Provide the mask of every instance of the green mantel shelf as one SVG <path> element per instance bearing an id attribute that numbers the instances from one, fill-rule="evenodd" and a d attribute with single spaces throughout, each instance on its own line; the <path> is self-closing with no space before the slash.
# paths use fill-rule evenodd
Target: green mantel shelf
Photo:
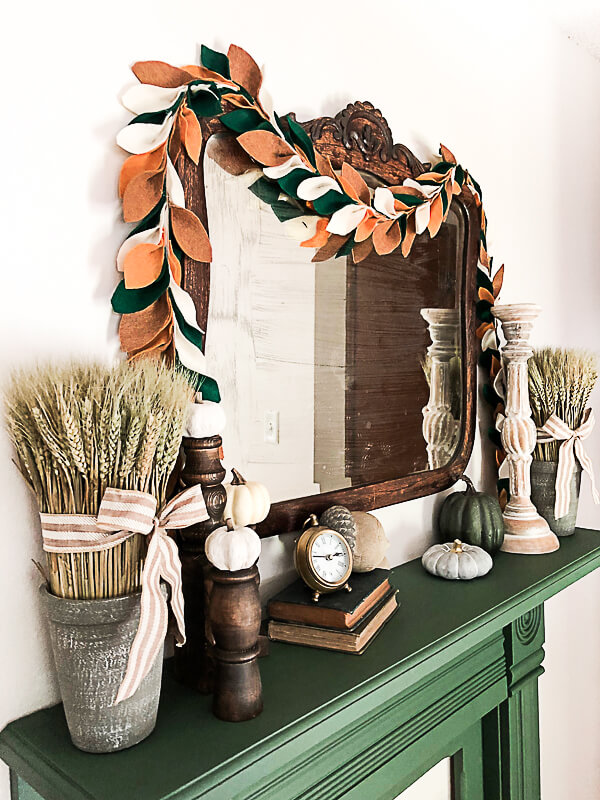
<path id="1" fill-rule="evenodd" d="M 101 756 L 82 753 L 71 746 L 61 706 L 45 709 L 10 724 L 0 735 L 0 757 L 12 768 L 14 797 L 53 800 L 279 800 L 392 799 L 442 757 L 453 756 L 453 787 L 456 800 L 536 800 L 539 796 L 539 765 L 537 679 L 543 670 L 543 602 L 600 565 L 600 532 L 579 529 L 575 536 L 562 540 L 559 552 L 542 556 L 523 556 L 500 553 L 489 576 L 472 582 L 447 582 L 424 573 L 418 559 L 393 570 L 393 582 L 399 590 L 400 609 L 362 657 L 272 643 L 270 656 L 260 662 L 264 691 L 264 713 L 253 721 L 235 724 L 219 721 L 210 713 L 210 700 L 174 683 L 167 666 L 157 728 L 146 741 L 127 751 Z"/>

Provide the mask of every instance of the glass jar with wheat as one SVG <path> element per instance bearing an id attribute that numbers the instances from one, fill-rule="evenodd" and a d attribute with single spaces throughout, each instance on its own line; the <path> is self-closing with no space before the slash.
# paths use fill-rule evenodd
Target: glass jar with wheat
<path id="1" fill-rule="evenodd" d="M 544 348 L 535 351 L 529 362 L 529 392 L 532 415 L 538 431 L 531 469 L 532 499 L 539 512 L 557 535 L 571 535 L 575 530 L 581 479 L 582 465 L 587 468 L 588 463 L 583 444 L 591 432 L 594 422 L 589 403 L 598 375 L 596 356 L 587 352 L 569 349 Z"/>
<path id="2" fill-rule="evenodd" d="M 159 509 L 168 497 L 169 483 L 179 451 L 187 406 L 193 395 L 185 377 L 159 362 L 147 361 L 120 364 L 112 368 L 96 364 L 48 365 L 15 373 L 5 394 L 7 425 L 16 450 L 18 467 L 35 494 L 41 512 L 52 514 L 80 514 L 95 517 L 107 487 L 138 490 L 155 495 Z M 147 537 L 137 534 L 108 550 L 78 553 L 46 552 L 49 589 L 53 594 L 64 598 L 87 599 L 115 598 L 139 590 Z"/>

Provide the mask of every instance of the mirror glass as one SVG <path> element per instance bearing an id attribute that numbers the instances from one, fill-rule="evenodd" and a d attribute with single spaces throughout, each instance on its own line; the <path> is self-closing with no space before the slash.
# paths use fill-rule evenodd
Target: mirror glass
<path id="1" fill-rule="evenodd" d="M 259 178 L 259 173 L 230 176 L 207 155 L 204 163 L 208 221 L 213 251 L 206 346 L 207 370 L 219 383 L 227 416 L 224 464 L 268 485 L 274 502 L 382 481 L 446 465 L 453 458 L 459 437 L 463 402 L 459 307 L 464 268 L 465 227 L 460 206 L 453 204 L 447 221 L 433 240 L 427 233 L 417 237 L 407 259 L 398 252 L 378 257 L 374 252 L 356 266 L 348 256 L 313 264 L 314 249 L 298 245 L 311 234 L 304 217 L 281 223 L 270 208 L 246 188 Z M 375 177 L 362 174 L 371 186 L 377 185 Z"/>

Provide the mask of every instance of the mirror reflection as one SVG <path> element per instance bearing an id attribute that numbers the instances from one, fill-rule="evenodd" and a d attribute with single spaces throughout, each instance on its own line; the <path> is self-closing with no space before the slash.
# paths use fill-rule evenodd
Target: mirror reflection
<path id="1" fill-rule="evenodd" d="M 462 411 L 462 369 L 459 308 L 466 235 L 460 209 L 453 204 L 447 221 L 432 241 L 427 233 L 417 238 L 408 259 L 396 252 L 382 257 L 373 252 L 357 266 L 349 256 L 312 264 L 314 249 L 298 245 L 313 234 L 306 216 L 280 223 L 271 208 L 247 190 L 259 174 L 229 175 L 207 156 L 204 163 L 208 219 L 213 250 L 207 344 L 208 370 L 219 382 L 227 417 L 224 464 L 267 484 L 274 502 L 396 478 L 447 464 L 456 451 Z"/>

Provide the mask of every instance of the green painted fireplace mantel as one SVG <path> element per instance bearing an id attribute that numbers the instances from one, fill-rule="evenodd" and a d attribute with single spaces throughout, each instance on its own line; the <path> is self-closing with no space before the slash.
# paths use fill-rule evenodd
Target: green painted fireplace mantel
<path id="1" fill-rule="evenodd" d="M 537 677 L 543 672 L 544 601 L 600 565 L 600 532 L 579 529 L 573 537 L 562 539 L 560 551 L 539 557 L 500 553 L 489 576 L 472 582 L 447 582 L 424 573 L 418 559 L 393 570 L 393 582 L 399 590 L 400 610 L 361 657 L 272 643 L 270 656 L 261 661 L 265 711 L 256 720 L 236 724 L 219 721 L 210 714 L 210 700 L 174 683 L 167 665 L 157 729 L 146 741 L 128 751 L 107 755 L 89 755 L 71 746 L 61 706 L 45 709 L 10 724 L 0 735 L 0 756 L 11 768 L 14 800 L 197 800 L 391 800 L 440 759 L 451 756 L 455 800 L 535 800 L 540 797 Z"/>

